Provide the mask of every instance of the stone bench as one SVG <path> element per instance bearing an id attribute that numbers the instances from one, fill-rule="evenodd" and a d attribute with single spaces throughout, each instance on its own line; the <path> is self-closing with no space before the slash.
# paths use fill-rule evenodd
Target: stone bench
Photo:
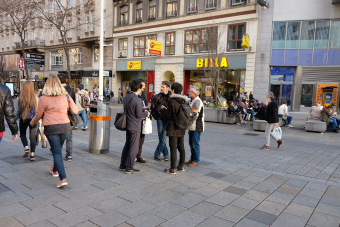
<path id="1" fill-rule="evenodd" d="M 256 131 L 264 131 L 266 130 L 267 122 L 268 121 L 262 120 L 254 120 L 253 123 L 253 130 Z"/>
<path id="2" fill-rule="evenodd" d="M 204 108 L 205 116 L 205 121 L 208 122 L 226 123 L 229 124 L 236 124 L 237 122 L 237 118 L 234 116 L 227 116 L 228 114 L 226 109 L 210 109 L 206 108 L 205 110 Z"/>
<path id="3" fill-rule="evenodd" d="M 327 131 L 327 127 L 326 122 L 324 122 L 316 120 L 308 120 L 310 121 L 306 121 L 305 127 L 305 131 L 321 132 L 325 132 Z"/>
<path id="4" fill-rule="evenodd" d="M 223 118 L 223 123 L 231 124 L 235 124 L 237 123 L 237 119 L 236 116 L 224 115 Z"/>

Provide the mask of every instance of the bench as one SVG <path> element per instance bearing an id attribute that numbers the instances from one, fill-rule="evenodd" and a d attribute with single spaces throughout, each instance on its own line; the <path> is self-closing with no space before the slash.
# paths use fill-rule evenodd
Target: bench
<path id="1" fill-rule="evenodd" d="M 226 109 L 209 109 L 207 108 L 204 110 L 205 114 L 205 121 L 208 122 L 226 123 L 229 124 L 236 124 L 237 122 L 237 118 L 234 116 L 229 116 Z"/>
<path id="2" fill-rule="evenodd" d="M 268 121 L 262 120 L 254 120 L 253 123 L 253 130 L 256 131 L 264 131 L 266 130 L 267 122 Z"/>
<path id="3" fill-rule="evenodd" d="M 223 119 L 223 123 L 231 124 L 235 124 L 237 123 L 237 119 L 236 116 L 234 116 L 228 115 L 228 113 L 224 115 L 223 114 L 222 121 Z"/>
<path id="4" fill-rule="evenodd" d="M 306 121 L 305 127 L 305 131 L 321 132 L 325 132 L 327 131 L 327 127 L 326 122 L 324 122 L 316 120 L 308 120 L 310 121 Z"/>
<path id="5" fill-rule="evenodd" d="M 283 122 L 282 118 L 279 118 L 279 126 L 282 127 L 283 127 Z"/>

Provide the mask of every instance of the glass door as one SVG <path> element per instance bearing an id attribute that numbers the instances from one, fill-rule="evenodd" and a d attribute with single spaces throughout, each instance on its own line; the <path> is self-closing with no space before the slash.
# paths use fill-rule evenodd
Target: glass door
<path id="1" fill-rule="evenodd" d="M 278 105 L 282 105 L 283 100 L 284 101 L 287 101 L 287 106 L 291 106 L 292 87 L 292 84 L 280 83 L 282 84 L 271 84 L 271 91 L 273 92 L 277 102 L 278 102 Z"/>

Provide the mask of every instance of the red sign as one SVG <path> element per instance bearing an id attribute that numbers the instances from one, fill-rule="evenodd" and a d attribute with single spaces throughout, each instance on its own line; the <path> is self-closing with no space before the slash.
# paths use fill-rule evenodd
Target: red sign
<path id="1" fill-rule="evenodd" d="M 23 69 L 24 65 L 24 61 L 23 58 L 18 58 L 18 65 L 19 69 Z"/>

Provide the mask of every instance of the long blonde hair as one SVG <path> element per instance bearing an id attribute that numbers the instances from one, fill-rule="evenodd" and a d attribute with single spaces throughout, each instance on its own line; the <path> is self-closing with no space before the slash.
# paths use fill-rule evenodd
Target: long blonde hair
<path id="1" fill-rule="evenodd" d="M 25 120 L 27 118 L 31 111 L 31 110 L 33 106 L 36 113 L 38 104 L 37 103 L 37 99 L 36 95 L 34 91 L 34 87 L 32 82 L 30 81 L 25 81 L 23 84 L 21 93 L 19 99 L 19 109 L 22 110 L 22 114 L 21 115 L 23 120 Z"/>
<path id="2" fill-rule="evenodd" d="M 58 77 L 52 76 L 48 78 L 42 91 L 43 95 L 50 96 L 58 96 L 63 94 L 67 94 L 67 93 L 63 86 L 62 86 L 60 81 Z"/>

